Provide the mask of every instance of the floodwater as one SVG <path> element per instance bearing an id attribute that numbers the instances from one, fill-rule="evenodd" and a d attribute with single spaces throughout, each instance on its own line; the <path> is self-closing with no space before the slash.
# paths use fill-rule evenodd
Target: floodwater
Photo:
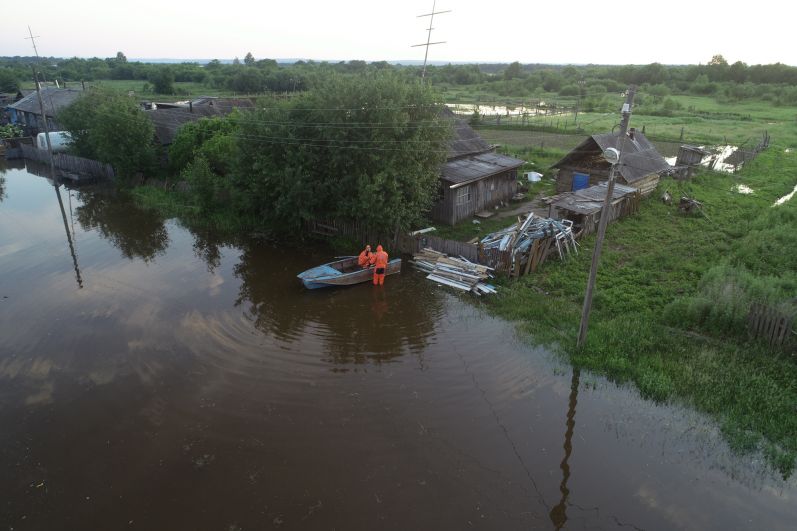
<path id="1" fill-rule="evenodd" d="M 685 409 L 645 402 L 633 391 L 577 371 L 517 338 L 512 325 L 488 316 L 470 297 L 451 293 L 408 268 L 378 289 L 369 284 L 344 289 L 303 291 L 294 275 L 329 258 L 327 249 L 292 251 L 253 239 L 223 242 L 142 210 L 107 190 L 54 188 L 45 178 L 4 165 L 0 173 L 0 530 L 261 530 L 272 529 L 379 530 L 550 529 L 794 529 L 797 518 L 797 485 L 773 475 L 758 455 L 734 456 L 711 421 Z"/>

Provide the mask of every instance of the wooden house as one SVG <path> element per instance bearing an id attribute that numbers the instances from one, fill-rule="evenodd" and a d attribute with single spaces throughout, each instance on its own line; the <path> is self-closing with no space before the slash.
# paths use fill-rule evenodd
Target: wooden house
<path id="1" fill-rule="evenodd" d="M 453 114 L 447 107 L 441 113 L 443 117 L 453 122 L 454 135 L 448 149 L 448 158 L 441 168 L 440 181 L 440 196 L 430 213 L 433 220 L 452 225 L 510 199 L 517 191 L 517 171 L 524 161 L 496 153 L 494 147 L 486 143 L 465 121 Z"/>
<path id="2" fill-rule="evenodd" d="M 36 90 L 30 93 L 6 107 L 9 117 L 10 123 L 22 126 L 25 135 L 30 137 L 43 131 L 43 124 L 41 120 L 41 111 Z M 45 85 L 41 90 L 41 96 L 50 132 L 60 130 L 60 126 L 56 120 L 57 113 L 70 105 L 80 97 L 82 90 L 59 88 Z"/>
<path id="3" fill-rule="evenodd" d="M 620 142 L 619 135 L 612 133 L 591 135 L 552 167 L 559 169 L 556 188 L 557 193 L 579 190 L 608 180 L 610 165 L 603 157 L 603 152 L 608 148 L 616 148 L 622 152 L 621 161 L 616 170 L 617 183 L 635 188 L 644 196 L 653 192 L 657 186 L 662 173 L 669 170 L 670 166 L 643 134 L 631 128 L 624 140 Z"/>

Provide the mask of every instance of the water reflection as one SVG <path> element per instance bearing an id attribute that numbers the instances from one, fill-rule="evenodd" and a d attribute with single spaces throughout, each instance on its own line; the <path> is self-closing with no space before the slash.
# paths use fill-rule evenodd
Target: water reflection
<path id="1" fill-rule="evenodd" d="M 565 451 L 564 456 L 560 464 L 560 468 L 562 472 L 562 478 L 559 488 L 561 495 L 560 501 L 549 513 L 550 518 L 556 530 L 562 529 L 568 520 L 567 515 L 568 500 L 570 493 L 568 486 L 568 482 L 570 478 L 570 469 L 569 460 L 573 449 L 572 440 L 575 424 L 576 407 L 578 399 L 578 392 L 580 376 L 580 369 L 573 367 L 572 372 L 571 385 L 568 403 L 568 410 L 566 420 L 566 429 L 563 447 Z"/>
<path id="2" fill-rule="evenodd" d="M 347 288 L 323 290 L 304 290 L 295 278 L 297 272 L 328 259 L 320 255 L 314 261 L 298 260 L 295 252 L 258 244 L 254 241 L 242 246 L 240 260 L 233 270 L 241 282 L 236 304 L 246 309 L 256 328 L 285 342 L 311 337 L 323 344 L 328 360 L 334 364 L 361 363 L 367 361 L 385 362 L 407 352 L 414 353 L 423 365 L 422 353 L 434 331 L 434 324 L 442 313 L 442 297 L 424 290 L 425 284 L 406 277 L 413 274 L 407 267 L 400 276 L 389 279 L 385 286 L 377 287 L 367 284 Z"/>
<path id="3" fill-rule="evenodd" d="M 76 281 L 79 289 L 83 287 L 83 283 L 71 231 L 68 224 L 65 210 L 60 192 L 60 185 L 55 185 L 54 187 L 63 221 L 67 242 L 72 259 L 76 277 Z"/>
<path id="4" fill-rule="evenodd" d="M 82 204 L 76 208 L 75 213 L 78 221 L 84 230 L 97 230 L 102 237 L 108 240 L 128 259 L 140 258 L 147 263 L 164 253 L 169 244 L 169 235 L 164 223 L 164 218 L 153 211 L 140 208 L 131 200 L 121 195 L 113 189 L 95 187 L 78 192 L 78 198 Z"/>

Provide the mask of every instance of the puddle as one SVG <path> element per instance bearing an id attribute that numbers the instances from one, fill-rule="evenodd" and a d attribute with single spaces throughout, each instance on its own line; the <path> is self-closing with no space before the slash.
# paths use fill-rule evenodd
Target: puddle
<path id="1" fill-rule="evenodd" d="M 797 183 L 794 188 L 789 194 L 785 195 L 780 198 L 772 205 L 773 207 L 781 205 L 787 202 L 792 199 L 792 198 L 797 192 Z"/>

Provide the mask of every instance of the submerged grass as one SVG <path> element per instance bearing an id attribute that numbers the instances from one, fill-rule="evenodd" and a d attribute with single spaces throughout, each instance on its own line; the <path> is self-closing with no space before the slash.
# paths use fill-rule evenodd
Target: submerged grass
<path id="1" fill-rule="evenodd" d="M 211 229 L 222 234 L 230 235 L 254 232 L 263 232 L 264 230 L 258 220 L 250 216 L 244 216 L 232 211 L 204 211 L 192 199 L 190 195 L 151 186 L 138 186 L 131 190 L 131 195 L 140 206 L 156 210 L 165 217 L 177 219 L 187 227 L 206 230 Z"/>
<path id="2" fill-rule="evenodd" d="M 797 155 L 770 149 L 737 175 L 706 172 L 687 182 L 665 181 L 660 185 L 675 197 L 687 194 L 704 202 L 704 214 L 684 215 L 657 200 L 657 193 L 643 202 L 639 215 L 609 225 L 598 277 L 587 343 L 581 350 L 575 344 L 594 237 L 583 240 L 581 254 L 563 263 L 549 260 L 542 269 L 515 282 L 504 282 L 505 290 L 489 305 L 496 314 L 513 320 L 536 341 L 555 346 L 568 355 L 574 364 L 604 375 L 617 382 L 634 383 L 642 396 L 658 401 L 678 400 L 716 418 L 734 451 L 761 450 L 770 464 L 787 477 L 793 472 L 797 455 L 797 359 L 787 350 L 772 349 L 749 339 L 743 324 L 750 302 L 758 300 L 788 306 L 797 294 L 797 273 L 793 265 L 797 250 L 797 204 L 793 202 L 772 208 L 775 199 L 789 192 L 797 181 Z M 753 195 L 742 195 L 732 190 L 740 182 L 754 189 Z M 694 310 L 707 306 L 709 313 Z"/>

